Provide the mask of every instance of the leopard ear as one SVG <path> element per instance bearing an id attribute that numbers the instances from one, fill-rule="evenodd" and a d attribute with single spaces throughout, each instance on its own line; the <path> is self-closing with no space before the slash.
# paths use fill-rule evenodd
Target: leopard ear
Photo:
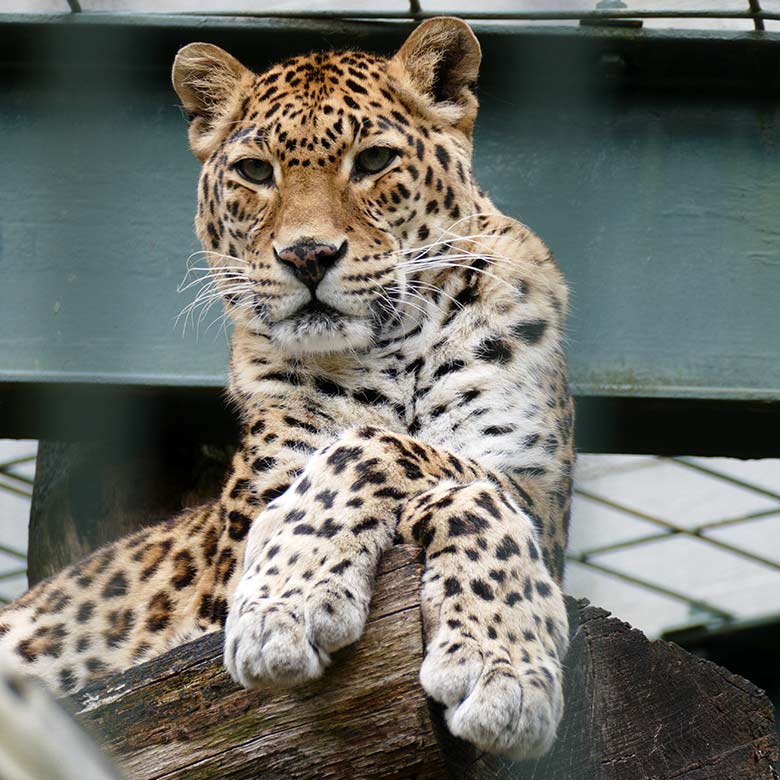
<path id="1" fill-rule="evenodd" d="M 217 46 L 206 43 L 191 43 L 180 49 L 175 59 L 172 70 L 172 83 L 189 117 L 189 141 L 194 154 L 202 161 L 206 159 L 220 139 L 226 122 L 234 119 L 239 108 L 242 89 L 254 75 L 231 55 Z"/>
<path id="2" fill-rule="evenodd" d="M 474 91 L 481 61 L 481 51 L 479 42 L 469 26 L 461 20 L 453 17 L 437 17 L 424 22 L 415 29 L 389 63 L 388 73 L 402 85 L 410 88 L 431 108 L 445 113 L 453 125 L 470 135 L 477 113 L 478 103 Z"/>

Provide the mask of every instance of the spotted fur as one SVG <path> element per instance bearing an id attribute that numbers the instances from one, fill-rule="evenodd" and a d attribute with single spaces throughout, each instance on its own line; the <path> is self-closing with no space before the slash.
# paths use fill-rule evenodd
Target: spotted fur
<path id="1" fill-rule="evenodd" d="M 226 627 L 225 664 L 233 677 L 247 687 L 296 684 L 323 674 L 333 652 L 359 639 L 367 615 L 377 561 L 394 540 L 422 547 L 426 561 L 422 597 L 428 647 L 420 678 L 427 693 L 445 705 L 450 729 L 484 749 L 519 757 L 539 755 L 551 745 L 562 710 L 561 678 L 568 628 L 560 589 L 573 463 L 571 409 L 562 346 L 567 290 L 550 252 L 529 229 L 500 213 L 472 179 L 471 158 L 479 45 L 465 23 L 445 18 L 424 22 L 391 60 L 357 51 L 316 53 L 291 59 L 256 76 L 218 47 L 193 43 L 178 53 L 173 81 L 190 119 L 190 144 L 202 163 L 196 227 L 209 268 L 194 306 L 221 300 L 234 324 L 228 386 L 243 421 L 242 440 L 219 500 L 114 543 L 34 589 L 0 615 L 0 650 L 59 690 L 71 690 L 99 675 L 125 668 L 208 631 Z"/>

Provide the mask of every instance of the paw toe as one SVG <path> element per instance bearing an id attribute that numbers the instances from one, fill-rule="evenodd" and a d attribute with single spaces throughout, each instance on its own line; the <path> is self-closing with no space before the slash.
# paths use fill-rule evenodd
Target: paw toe
<path id="1" fill-rule="evenodd" d="M 433 699 L 449 707 L 455 706 L 463 700 L 475 686 L 483 670 L 483 661 L 481 655 L 465 652 L 458 653 L 459 647 L 453 652 L 448 652 L 453 645 L 449 644 L 444 646 L 438 645 L 428 651 L 420 671 L 420 681 L 424 690 Z"/>
<path id="2" fill-rule="evenodd" d="M 296 684 L 319 677 L 329 662 L 329 657 L 308 639 L 302 620 L 278 603 L 273 602 L 263 607 L 244 610 L 240 616 L 229 615 L 226 630 L 224 662 L 232 678 L 246 688 L 282 687 Z"/>
<path id="3" fill-rule="evenodd" d="M 504 680 L 499 684 L 487 685 L 480 683 L 474 689 L 458 706 L 452 707 L 446 713 L 448 725 L 453 734 L 462 738 L 489 752 L 506 753 L 513 747 L 521 716 L 523 705 L 523 691 L 515 680 Z"/>
<path id="4" fill-rule="evenodd" d="M 535 758 L 546 754 L 553 745 L 563 710 L 563 699 L 560 687 L 548 692 L 540 688 L 525 686 L 524 691 L 524 699 L 520 721 L 515 738 L 506 753 L 512 758 Z"/>
<path id="5" fill-rule="evenodd" d="M 504 672 L 499 675 L 484 676 L 473 690 L 459 706 L 449 708 L 446 715 L 451 732 L 484 750 L 505 755 L 515 760 L 536 758 L 545 754 L 553 744 L 562 708 L 560 696 L 532 686 L 511 672 Z"/>
<path id="6" fill-rule="evenodd" d="M 545 675 L 528 665 L 512 666 L 509 661 L 485 652 L 476 642 L 443 633 L 430 645 L 420 673 L 420 680 L 428 695 L 447 706 L 446 719 L 451 732 L 485 751 L 505 755 L 515 760 L 535 758 L 547 752 L 552 745 L 562 712 L 563 700 L 559 674 L 545 667 Z"/>
<path id="7" fill-rule="evenodd" d="M 313 641 L 326 652 L 334 652 L 358 640 L 362 633 L 368 611 L 363 608 L 355 601 L 342 596 L 336 596 L 329 592 L 314 594 L 308 599 L 306 607 L 306 622 Z"/>
<path id="8" fill-rule="evenodd" d="M 329 659 L 314 644 L 299 636 L 292 637 L 283 633 L 271 635 L 264 644 L 260 652 L 265 667 L 267 679 L 277 686 L 282 687 L 296 685 L 311 680 L 320 678 Z"/>

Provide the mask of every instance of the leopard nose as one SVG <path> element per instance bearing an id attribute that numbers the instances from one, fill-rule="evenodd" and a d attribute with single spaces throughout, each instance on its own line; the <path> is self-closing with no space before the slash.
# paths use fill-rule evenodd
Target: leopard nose
<path id="1" fill-rule="evenodd" d="M 275 257 L 281 264 L 292 272 L 294 276 L 313 290 L 321 281 L 329 269 L 346 254 L 347 246 L 346 239 L 337 247 L 332 244 L 319 242 L 307 238 L 279 250 L 274 249 Z"/>

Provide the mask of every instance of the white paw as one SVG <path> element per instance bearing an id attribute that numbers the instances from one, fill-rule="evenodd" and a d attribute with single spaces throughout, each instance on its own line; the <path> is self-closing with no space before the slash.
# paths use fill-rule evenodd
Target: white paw
<path id="1" fill-rule="evenodd" d="M 523 663 L 515 666 L 484 654 L 475 642 L 437 644 L 429 652 L 421 668 L 420 680 L 428 695 L 446 706 L 446 721 L 452 733 L 485 751 L 502 754 L 514 760 L 536 758 L 547 752 L 554 742 L 557 727 L 563 712 L 563 701 L 560 670 L 549 661 L 545 664 L 549 677 L 531 665 Z M 456 644 L 461 644 L 454 652 L 448 652 Z"/>
<path id="2" fill-rule="evenodd" d="M 367 599 L 347 598 L 340 589 L 313 586 L 304 598 L 300 588 L 297 594 L 282 598 L 261 598 L 246 594 L 240 583 L 230 608 L 225 629 L 224 662 L 232 678 L 246 688 L 285 687 L 300 684 L 320 677 L 330 662 L 330 653 L 356 641 L 361 636 L 367 613 Z"/>
<path id="3" fill-rule="evenodd" d="M 284 601 L 277 599 L 259 599 L 253 603 L 244 602 L 240 607 L 235 601 L 229 613 L 225 629 L 224 662 L 232 678 L 246 688 L 279 687 L 291 686 L 320 677 L 330 661 L 329 656 L 310 641 L 303 616 L 294 610 Z"/>
<path id="4" fill-rule="evenodd" d="M 356 641 L 362 634 L 368 611 L 368 600 L 361 600 L 360 604 L 354 597 L 348 598 L 331 589 L 316 588 L 307 599 L 305 609 L 308 628 L 313 642 L 327 653 L 334 652 Z"/>

